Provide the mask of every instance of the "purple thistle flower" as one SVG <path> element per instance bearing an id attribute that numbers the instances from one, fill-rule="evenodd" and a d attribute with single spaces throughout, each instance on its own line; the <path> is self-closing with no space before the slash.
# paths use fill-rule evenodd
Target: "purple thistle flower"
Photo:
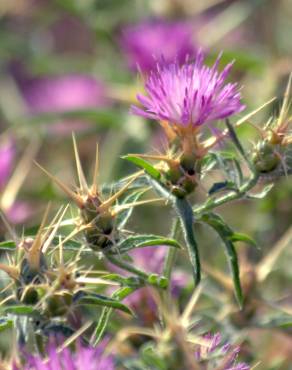
<path id="1" fill-rule="evenodd" d="M 24 201 L 18 201 L 18 200 L 8 209 L 7 209 L 5 213 L 10 223 L 15 224 L 20 224 L 24 222 L 33 214 L 33 210 L 31 206 L 28 202 Z"/>
<path id="2" fill-rule="evenodd" d="M 220 363 L 216 362 L 217 367 L 219 364 L 220 369 L 225 370 L 250 370 L 250 366 L 245 363 L 241 363 L 237 362 L 237 358 L 241 348 L 232 346 L 229 342 L 222 345 L 222 338 L 220 333 L 213 334 L 209 333 L 202 337 L 206 342 L 206 346 L 200 345 L 196 351 L 195 356 L 198 361 L 204 360 L 205 362 L 209 357 L 212 363 L 212 355 L 216 353 L 216 358 L 220 358 Z"/>
<path id="3" fill-rule="evenodd" d="M 104 345 L 101 345 L 95 348 L 85 347 L 78 345 L 75 353 L 73 353 L 67 348 L 63 349 L 59 354 L 55 346 L 51 344 L 48 350 L 48 359 L 46 360 L 38 355 L 27 354 L 25 357 L 25 363 L 22 368 L 15 364 L 13 370 L 65 370 L 115 370 L 114 360 L 112 356 L 104 354 Z"/>
<path id="4" fill-rule="evenodd" d="M 197 49 L 193 41 L 193 27 L 190 22 L 173 22 L 162 20 L 154 20 L 126 27 L 123 31 L 120 42 L 121 46 L 125 53 L 130 67 L 134 70 L 138 69 L 145 73 L 149 72 L 155 68 L 157 60 L 163 55 L 167 64 L 177 59 L 179 63 L 183 63 L 187 55 L 191 55 L 195 53 Z"/>
<path id="5" fill-rule="evenodd" d="M 18 78 L 19 82 L 19 87 L 28 110 L 31 115 L 43 113 L 60 113 L 68 111 L 87 109 L 92 109 L 106 107 L 109 103 L 109 99 L 106 98 L 106 88 L 103 83 L 88 75 L 76 74 L 66 74 L 68 75 L 52 76 L 31 79 L 26 77 Z M 49 130 L 54 133 L 65 134 L 70 133 L 73 131 L 87 129 L 88 125 L 86 121 L 79 119 L 68 118 L 49 126 Z"/>
<path id="6" fill-rule="evenodd" d="M 11 139 L 9 139 L 2 142 L 0 142 L 0 189 L 3 189 L 7 182 L 9 178 L 11 173 L 15 155 L 15 148 Z"/>
<path id="7" fill-rule="evenodd" d="M 138 95 L 137 99 L 144 107 L 144 109 L 134 106 L 131 109 L 132 113 L 147 118 L 168 121 L 171 125 L 196 128 L 204 124 L 228 117 L 243 110 L 244 108 L 240 101 L 241 97 L 236 83 L 225 83 L 226 80 L 232 67 L 232 63 L 228 64 L 221 72 L 218 72 L 218 66 L 220 59 L 220 54 L 212 68 L 204 65 L 204 57 L 202 52 L 198 52 L 194 62 L 187 62 L 181 67 L 177 61 L 171 64 L 167 64 L 163 62 L 157 64 L 157 69 L 150 74 L 146 82 L 145 87 L 148 96 Z"/>

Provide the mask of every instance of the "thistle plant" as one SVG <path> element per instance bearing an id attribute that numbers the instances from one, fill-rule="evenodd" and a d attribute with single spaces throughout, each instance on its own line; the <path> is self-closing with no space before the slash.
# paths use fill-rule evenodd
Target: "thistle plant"
<path id="1" fill-rule="evenodd" d="M 261 198 L 267 194 L 272 186 L 259 190 L 263 179 L 290 174 L 289 152 L 291 148 L 291 117 L 289 113 L 290 77 L 281 109 L 278 116 L 271 119 L 262 127 L 255 126 L 260 137 L 250 148 L 237 133 L 238 126 L 252 124 L 251 118 L 271 102 L 238 118 L 234 118 L 246 108 L 242 101 L 240 85 L 227 81 L 232 71 L 233 62 L 220 69 L 221 54 L 210 68 L 206 64 L 203 54 L 200 50 L 195 55 L 171 60 L 160 59 L 145 78 L 145 94 L 138 94 L 136 104 L 131 107 L 131 114 L 156 122 L 163 131 L 166 142 L 165 149 L 157 153 L 139 153 L 123 155 L 125 159 L 137 168 L 135 172 L 110 184 L 99 184 L 100 163 L 98 145 L 96 149 L 91 185 L 87 182 L 74 133 L 73 146 L 79 186 L 70 187 L 60 178 L 56 177 L 36 161 L 36 165 L 68 198 L 48 223 L 52 206 L 48 206 L 38 227 L 25 230 L 19 238 L 3 213 L 2 218 L 6 231 L 0 247 L 6 254 L 0 268 L 9 278 L 9 283 L 1 291 L 1 330 L 14 329 L 21 354 L 14 359 L 14 369 L 112 369 L 155 369 L 159 370 L 186 369 L 249 370 L 251 366 L 239 359 L 239 347 L 229 343 L 237 343 L 236 332 L 242 321 L 250 325 L 261 309 L 264 300 L 256 289 L 266 277 L 260 262 L 256 268 L 239 259 L 236 247 L 237 241 L 256 246 L 255 240 L 240 232 L 234 231 L 217 210 L 222 205 L 232 206 L 232 201 Z M 220 314 L 214 314 L 213 320 L 230 334 L 231 339 L 222 340 L 221 334 L 212 334 L 212 324 L 206 326 L 195 310 L 202 295 L 211 295 L 204 283 L 206 273 L 224 288 L 223 298 L 228 304 Z M 227 276 L 215 266 L 201 260 L 197 224 L 206 225 L 214 230 L 224 248 L 231 276 Z M 168 236 L 137 231 L 137 227 L 133 227 L 135 210 L 146 205 L 164 208 L 172 225 Z M 192 297 L 183 309 L 172 304 L 178 290 Z M 5 154 L 1 183 L 6 183 L 9 171 Z M 105 347 L 100 343 L 107 332 L 109 344 Z M 185 271 L 178 270 L 176 262 L 180 258 Z M 230 322 L 224 322 L 227 311 L 230 315 Z M 215 170 L 220 175 L 214 180 L 213 175 Z M 189 266 L 194 280 L 189 279 Z M 203 305 L 200 310 L 209 311 Z M 204 189 L 204 198 L 199 194 Z"/>

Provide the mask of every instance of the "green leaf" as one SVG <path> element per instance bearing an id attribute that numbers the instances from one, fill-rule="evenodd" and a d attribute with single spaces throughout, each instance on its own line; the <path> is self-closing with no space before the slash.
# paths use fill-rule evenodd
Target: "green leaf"
<path id="1" fill-rule="evenodd" d="M 1 332 L 7 329 L 11 329 L 13 326 L 13 320 L 12 320 L 4 317 L 0 319 L 0 332 Z"/>
<path id="2" fill-rule="evenodd" d="M 159 181 L 161 176 L 160 172 L 151 164 L 147 161 L 141 158 L 134 156 L 130 155 L 126 155 L 126 156 L 121 157 L 131 162 L 137 166 L 142 169 L 151 177 L 157 181 Z"/>
<path id="3" fill-rule="evenodd" d="M 113 298 L 112 298 L 97 294 L 93 294 L 95 295 L 86 295 L 77 300 L 78 305 L 94 306 L 98 306 L 109 307 L 111 308 L 120 310 L 131 315 L 134 315 L 130 308 L 128 307 L 124 304 Z"/>
<path id="4" fill-rule="evenodd" d="M 168 366 L 164 358 L 160 358 L 158 352 L 153 345 L 153 343 L 148 343 L 142 347 L 141 356 L 146 365 L 151 367 L 151 369 L 160 370 L 167 370 Z"/>
<path id="5" fill-rule="evenodd" d="M 228 181 L 224 181 L 222 182 L 218 182 L 214 183 L 208 191 L 208 194 L 211 195 L 212 195 L 221 191 L 231 190 L 235 190 L 236 192 L 236 187 L 234 182 Z"/>
<path id="6" fill-rule="evenodd" d="M 120 283 L 121 285 L 133 287 L 139 287 L 144 283 L 140 278 L 135 276 L 125 277 L 121 276 L 117 274 L 112 273 L 110 274 L 100 276 L 102 277 L 102 279 Z"/>
<path id="7" fill-rule="evenodd" d="M 147 282 L 153 285 L 158 286 L 163 289 L 166 289 L 168 287 L 169 283 L 169 282 L 167 278 L 163 276 L 159 276 L 158 274 L 153 274 L 149 275 Z"/>
<path id="8" fill-rule="evenodd" d="M 287 328 L 291 328 L 292 326 L 292 315 L 285 314 L 283 313 L 278 313 L 280 314 L 271 315 L 261 318 L 255 325 L 264 328 L 283 328 L 281 329 Z"/>
<path id="9" fill-rule="evenodd" d="M 15 249 L 16 247 L 15 242 L 10 240 L 8 241 L 6 241 L 0 242 L 0 250 L 4 250 L 11 251 Z"/>
<path id="10" fill-rule="evenodd" d="M 101 339 L 104 333 L 111 315 L 113 309 L 110 307 L 104 307 L 100 316 L 99 320 L 92 336 L 91 344 L 92 342 L 93 346 L 96 346 Z M 119 301 L 123 299 L 136 290 L 133 288 L 128 287 L 124 287 L 119 289 L 112 294 L 112 298 L 117 300 Z"/>
<path id="11" fill-rule="evenodd" d="M 82 253 L 87 252 L 88 252 L 92 253 L 92 249 L 88 248 L 89 247 L 84 247 L 85 242 L 78 241 L 76 240 L 71 239 L 69 240 L 68 240 L 64 243 L 63 244 L 64 249 L 69 250 L 75 251 L 79 251 L 82 247 Z M 60 243 L 60 234 L 53 239 L 53 243 L 54 245 L 58 245 Z M 66 235 L 62 235 L 61 238 L 61 240 L 63 240 L 68 236 Z"/>
<path id="12" fill-rule="evenodd" d="M 243 296 L 241 286 L 240 278 L 240 274 L 237 255 L 233 240 L 231 239 L 236 235 L 233 231 L 224 221 L 219 215 L 210 212 L 203 214 L 199 220 L 206 223 L 216 231 L 221 238 L 224 244 L 226 253 L 228 260 L 230 269 L 232 274 L 235 293 L 240 308 L 242 308 L 243 302 Z"/>
<path id="13" fill-rule="evenodd" d="M 119 243 L 118 242 L 117 248 L 113 248 L 106 253 L 113 254 L 122 254 L 136 248 L 140 248 L 148 246 L 155 246 L 164 245 L 172 247 L 181 248 L 180 244 L 175 240 L 173 239 L 166 238 L 162 236 L 152 235 L 138 235 L 134 236 L 131 236 L 124 240 Z"/>
<path id="14" fill-rule="evenodd" d="M 199 251 L 194 232 L 193 227 L 194 220 L 193 213 L 191 206 L 187 200 L 185 199 L 176 198 L 174 205 L 175 209 L 180 220 L 188 253 L 192 267 L 195 286 L 199 285 L 201 278 L 201 267 Z"/>
<path id="15" fill-rule="evenodd" d="M 223 151 L 219 152 L 213 153 L 219 166 L 226 174 L 227 178 L 228 178 L 230 183 L 234 183 L 233 188 L 239 187 L 242 183 L 243 179 L 243 175 L 240 164 L 237 158 L 234 153 L 226 152 Z"/>
<path id="16" fill-rule="evenodd" d="M 262 199 L 266 197 L 266 196 L 274 186 L 274 184 L 270 184 L 266 186 L 265 186 L 263 190 L 261 192 L 255 193 L 250 193 L 245 196 L 249 199 Z"/>
<path id="17" fill-rule="evenodd" d="M 9 314 L 7 313 L 18 315 L 29 315 L 34 314 L 37 312 L 34 306 L 22 305 L 12 305 L 10 306 L 1 307 L 0 309 L 0 312 L 2 313 Z"/>
<path id="18" fill-rule="evenodd" d="M 130 208 L 124 210 L 118 213 L 116 220 L 119 227 L 121 228 L 125 227 L 125 226 L 131 215 L 134 207 L 130 207 Z M 122 205 L 131 204 L 137 202 L 145 192 L 145 190 L 139 190 L 135 192 L 134 192 L 126 197 L 124 198 L 120 204 Z"/>
<path id="19" fill-rule="evenodd" d="M 243 242 L 251 245 L 255 247 L 258 247 L 256 241 L 254 239 L 247 235 L 243 233 L 239 233 L 235 232 L 230 236 L 230 240 L 233 242 Z"/>

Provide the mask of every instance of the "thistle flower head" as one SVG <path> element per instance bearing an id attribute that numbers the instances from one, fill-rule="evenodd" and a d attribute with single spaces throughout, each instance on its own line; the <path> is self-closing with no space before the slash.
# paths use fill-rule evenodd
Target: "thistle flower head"
<path id="1" fill-rule="evenodd" d="M 229 343 L 222 344 L 222 337 L 220 333 L 213 334 L 209 333 L 202 338 L 205 342 L 205 345 L 200 345 L 198 349 L 196 350 L 195 354 L 197 361 L 207 361 L 210 357 L 212 363 L 212 358 L 215 354 L 219 359 L 220 357 L 219 363 L 215 363 L 220 369 L 225 370 L 250 370 L 250 366 L 245 363 L 239 362 L 237 360 L 240 349 L 238 346 L 236 348 Z"/>
<path id="2" fill-rule="evenodd" d="M 243 110 L 244 108 L 240 101 L 240 95 L 236 83 L 226 83 L 226 80 L 232 67 L 232 63 L 228 64 L 220 73 L 218 70 L 218 66 L 220 59 L 220 55 L 212 67 L 204 66 L 204 58 L 202 52 L 198 52 L 194 62 L 187 62 L 181 67 L 177 61 L 170 64 L 163 63 L 157 64 L 157 69 L 151 73 L 146 82 L 145 87 L 148 96 L 138 95 L 137 98 L 144 108 L 144 109 L 134 106 L 132 108 L 132 113 L 151 119 L 166 121 L 175 128 L 176 131 L 183 131 L 189 128 L 195 130 L 205 124 L 209 124 L 217 120 L 228 117 Z"/>
<path id="3" fill-rule="evenodd" d="M 292 145 L 292 134 L 291 130 L 292 116 L 288 114 L 292 103 L 289 100 L 291 91 L 292 73 L 289 77 L 288 83 L 285 91 L 284 98 L 278 117 L 272 117 L 263 128 L 258 127 L 256 126 L 261 135 L 261 139 L 257 142 L 253 151 L 253 161 L 257 170 L 262 174 L 274 172 L 276 174 L 281 166 L 279 175 L 288 173 L 287 163 L 287 158 L 286 154 L 288 146 Z"/>
<path id="4" fill-rule="evenodd" d="M 120 44 L 125 53 L 131 68 L 135 70 L 139 68 L 143 73 L 147 73 L 154 69 L 157 61 L 164 55 L 165 61 L 168 63 L 172 62 L 176 57 L 180 64 L 184 61 L 187 55 L 194 54 L 197 48 L 193 41 L 193 26 L 188 22 L 173 22 L 162 20 L 153 20 L 124 28 L 122 34 Z"/>
<path id="5" fill-rule="evenodd" d="M 292 135 L 291 131 L 292 115 L 289 115 L 289 111 L 291 107 L 291 103 L 290 99 L 292 78 L 292 72 L 289 77 L 288 83 L 285 91 L 284 98 L 278 117 L 270 120 L 267 124 L 263 131 L 266 140 L 272 144 L 279 144 L 285 146 L 292 143 Z"/>
<path id="6" fill-rule="evenodd" d="M 14 370 L 52 370 L 50 369 L 61 370 L 65 369 L 70 370 L 114 370 L 115 368 L 113 357 L 104 353 L 104 346 L 99 346 L 94 348 L 86 347 L 79 345 L 74 353 L 67 348 L 64 348 L 60 353 L 55 346 L 51 344 L 48 350 L 48 358 L 44 359 L 38 355 L 33 355 L 27 354 L 25 357 L 25 364 L 21 367 L 14 365 Z"/>
<path id="7" fill-rule="evenodd" d="M 66 238 L 68 240 L 83 230 L 90 247 L 94 250 L 106 250 L 115 244 L 118 237 L 118 232 L 115 220 L 118 213 L 126 209 L 131 208 L 135 205 L 153 201 L 149 200 L 134 203 L 130 203 L 119 205 L 116 201 L 125 193 L 140 174 L 132 176 L 128 182 L 115 193 L 105 200 L 97 182 L 99 169 L 98 146 L 96 152 L 96 158 L 92 186 L 88 185 L 83 171 L 74 134 L 73 137 L 73 143 L 77 170 L 79 182 L 79 187 L 75 190 L 70 189 L 69 187 L 52 175 L 42 167 L 36 163 L 40 169 L 44 171 L 75 203 L 78 207 L 80 211 L 80 218 L 81 224 Z"/>

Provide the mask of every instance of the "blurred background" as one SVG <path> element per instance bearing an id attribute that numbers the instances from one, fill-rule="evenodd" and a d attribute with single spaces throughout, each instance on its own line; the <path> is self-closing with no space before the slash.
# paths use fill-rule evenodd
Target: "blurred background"
<path id="1" fill-rule="evenodd" d="M 183 59 L 201 49 L 207 53 L 207 63 L 212 63 L 222 50 L 221 64 L 235 60 L 231 79 L 239 81 L 246 109 L 242 115 L 258 107 L 274 96 L 279 98 L 256 115 L 253 122 L 261 127 L 272 114 L 277 114 L 292 66 L 292 0 L 118 0 L 0 0 L 0 205 L 10 222 L 21 233 L 24 225 L 28 228 L 37 224 L 47 202 L 53 199 L 57 208 L 64 200 L 63 194 L 32 163 L 33 158 L 67 184 L 74 184 L 76 179 L 74 165 L 71 132 L 75 132 L 79 143 L 80 153 L 87 175 L 92 173 L 96 141 L 100 144 L 101 161 L 99 182 L 111 182 L 130 173 L 135 168 L 120 159 L 121 155 L 131 152 L 151 152 L 163 149 L 163 134 L 157 124 L 129 114 L 129 108 L 135 101 L 136 92 L 141 91 L 143 81 L 162 54 L 168 61 L 176 57 Z M 236 230 L 247 233 L 255 238 L 260 248 L 256 250 L 244 246 L 240 247 L 243 257 L 257 263 L 276 245 L 284 234 L 291 233 L 292 208 L 291 203 L 292 190 L 291 179 L 284 177 L 277 179 L 274 187 L 265 199 L 257 201 L 245 201 L 220 209 L 226 220 Z M 265 298 L 291 304 L 292 252 L 290 243 L 277 260 L 272 272 L 263 283 L 262 292 Z M 135 210 L 133 229 L 167 235 L 170 227 L 169 209 L 147 207 Z M 277 353 L 285 350 L 286 365 L 291 362 L 292 340 L 289 333 L 266 330 L 265 342 L 250 334 L 265 361 L 276 361 Z M 226 269 L 221 249 L 217 248 L 216 237 L 199 227 L 201 249 L 204 260 L 211 266 L 214 261 Z M 243 125 L 238 131 L 247 149 L 251 148 L 258 134 L 250 125 Z M 207 194 L 203 187 L 196 196 L 198 201 Z M 4 238 L 4 231 L 0 226 L 0 238 Z"/>

